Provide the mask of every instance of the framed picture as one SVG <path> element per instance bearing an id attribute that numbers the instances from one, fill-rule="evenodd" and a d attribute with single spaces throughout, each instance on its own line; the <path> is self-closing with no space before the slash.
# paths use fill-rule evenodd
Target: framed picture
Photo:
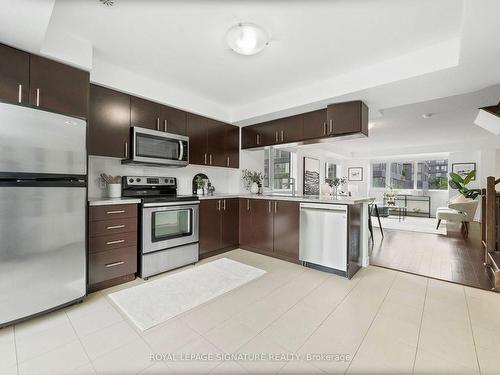
<path id="1" fill-rule="evenodd" d="M 348 181 L 363 181 L 363 168 L 361 167 L 349 167 L 348 170 Z"/>
<path id="2" fill-rule="evenodd" d="M 320 160 L 308 157 L 304 157 L 303 164 L 303 195 L 319 195 L 320 191 Z"/>
<path id="3" fill-rule="evenodd" d="M 468 163 L 453 163 L 452 166 L 452 172 L 456 173 L 462 177 L 463 178 L 465 178 L 471 171 L 476 170 L 476 163 L 472 162 Z M 473 181 L 476 179 L 475 177 L 471 180 Z"/>

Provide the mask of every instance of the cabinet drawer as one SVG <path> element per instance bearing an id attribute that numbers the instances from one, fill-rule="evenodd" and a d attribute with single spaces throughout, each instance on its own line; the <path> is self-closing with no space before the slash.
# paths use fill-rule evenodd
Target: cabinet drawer
<path id="1" fill-rule="evenodd" d="M 111 250 L 121 248 L 136 246 L 137 244 L 137 232 L 130 232 L 128 233 L 120 233 L 89 238 L 89 252 L 93 253 Z"/>
<path id="2" fill-rule="evenodd" d="M 117 219 L 137 217 L 137 204 L 125 204 L 123 205 L 114 205 L 94 206 L 90 207 L 89 212 L 89 220 L 92 221 L 113 219 Z"/>
<path id="3" fill-rule="evenodd" d="M 89 222 L 89 236 L 92 237 L 112 234 L 133 232 L 137 231 L 137 218 L 125 218 L 121 219 L 105 220 L 93 221 Z"/>
<path id="4" fill-rule="evenodd" d="M 89 257 L 89 284 L 93 284 L 130 274 L 134 274 L 137 270 L 137 250 L 135 246 L 126 248 L 113 250 L 92 254 Z"/>

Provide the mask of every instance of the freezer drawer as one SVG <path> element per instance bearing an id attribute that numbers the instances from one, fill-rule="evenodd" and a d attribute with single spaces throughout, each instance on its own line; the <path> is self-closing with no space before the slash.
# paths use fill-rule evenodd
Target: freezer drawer
<path id="1" fill-rule="evenodd" d="M 85 222 L 86 188 L 82 187 L 10 187 L 0 186 L 0 307 L 0 326 L 59 306 L 81 298 L 85 295 L 86 258 L 85 253 Z"/>
<path id="2" fill-rule="evenodd" d="M 300 208 L 300 234 L 299 257 L 301 261 L 345 272 L 347 272 L 348 259 L 347 236 L 348 219 L 347 206 L 342 205 L 306 203 L 301 203 Z"/>

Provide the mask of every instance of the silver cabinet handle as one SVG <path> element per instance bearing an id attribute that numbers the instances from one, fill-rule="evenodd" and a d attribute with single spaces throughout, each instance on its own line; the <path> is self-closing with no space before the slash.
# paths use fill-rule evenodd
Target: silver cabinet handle
<path id="1" fill-rule="evenodd" d="M 332 133 L 333 131 L 333 119 L 330 119 L 329 124 L 329 132 Z"/>
<path id="2" fill-rule="evenodd" d="M 113 211 L 107 211 L 106 214 L 116 214 L 125 213 L 125 210 L 117 210 Z"/>
<path id="3" fill-rule="evenodd" d="M 125 225 L 116 225 L 114 226 L 110 226 L 106 227 L 107 230 L 116 229 L 125 228 Z"/>
<path id="4" fill-rule="evenodd" d="M 220 206 L 221 208 L 220 203 L 221 202 L 219 199 L 217 202 L 217 210 L 221 211 L 220 210 Z"/>
<path id="5" fill-rule="evenodd" d="M 258 146 L 260 143 L 260 136 L 258 133 L 256 136 L 256 142 Z"/>
<path id="6" fill-rule="evenodd" d="M 226 208 L 226 201 L 224 198 L 223 203 L 223 209 L 225 212 Z"/>
<path id="7" fill-rule="evenodd" d="M 36 90 L 36 106 L 40 106 L 40 90 L 38 87 Z"/>
<path id="8" fill-rule="evenodd" d="M 124 142 L 124 154 L 125 158 L 128 158 L 128 142 Z"/>
<path id="9" fill-rule="evenodd" d="M 164 132 L 167 132 L 167 121 L 165 118 L 164 123 Z"/>
<path id="10" fill-rule="evenodd" d="M 18 87 L 18 103 L 21 103 L 22 101 L 22 84 L 19 84 Z"/>
<path id="11" fill-rule="evenodd" d="M 271 212 L 271 201 L 268 201 L 268 210 L 270 214 Z"/>
<path id="12" fill-rule="evenodd" d="M 285 131 L 281 130 L 281 142 L 285 141 L 284 140 L 284 132 Z"/>
<path id="13" fill-rule="evenodd" d="M 228 155 L 226 158 L 226 164 L 228 168 L 230 165 L 230 158 Z"/>
<path id="14" fill-rule="evenodd" d="M 204 157 L 204 164 L 207 164 L 207 155 L 205 152 Z"/>
<path id="15" fill-rule="evenodd" d="M 105 265 L 106 268 L 108 268 L 116 266 L 122 265 L 126 262 L 122 261 L 117 261 L 119 262 L 110 263 Z"/>
<path id="16" fill-rule="evenodd" d="M 119 240 L 110 241 L 106 242 L 107 245 L 111 245 L 116 244 L 123 243 L 126 241 L 123 239 Z"/>
<path id="17" fill-rule="evenodd" d="M 250 209 L 250 201 L 251 200 L 247 199 L 247 211 L 251 210 Z"/>
<path id="18" fill-rule="evenodd" d="M 159 131 L 160 129 L 160 118 L 158 117 L 156 121 L 156 130 Z"/>
<path id="19" fill-rule="evenodd" d="M 279 142 L 278 130 L 277 132 L 276 130 L 275 135 L 275 142 Z"/>
<path id="20" fill-rule="evenodd" d="M 212 154 L 210 154 L 209 157 L 209 164 L 212 165 Z"/>
<path id="21" fill-rule="evenodd" d="M 323 132 L 325 136 L 327 133 L 327 124 L 325 121 L 323 124 Z"/>
<path id="22" fill-rule="evenodd" d="M 276 214 L 277 210 L 277 201 L 275 201 L 274 204 L 274 211 Z"/>

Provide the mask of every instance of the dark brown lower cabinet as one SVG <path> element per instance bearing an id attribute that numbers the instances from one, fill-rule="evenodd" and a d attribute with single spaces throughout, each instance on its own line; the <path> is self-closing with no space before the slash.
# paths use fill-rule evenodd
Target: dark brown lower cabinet
<path id="1" fill-rule="evenodd" d="M 246 249 L 255 251 L 280 258 L 293 261 L 298 261 L 299 251 L 299 202 L 258 199 L 248 199 L 240 198 L 240 222 L 239 229 L 240 246 Z"/>
<path id="2" fill-rule="evenodd" d="M 129 281 L 134 279 L 137 271 L 137 205 L 117 205 L 95 206 L 89 207 L 88 271 L 88 291 L 92 292 Z"/>
<path id="3" fill-rule="evenodd" d="M 238 247 L 239 237 L 239 202 L 237 197 L 232 199 L 209 199 L 200 201 L 200 230 L 199 241 L 200 257 L 205 257 L 215 252 L 220 252 Z"/>

